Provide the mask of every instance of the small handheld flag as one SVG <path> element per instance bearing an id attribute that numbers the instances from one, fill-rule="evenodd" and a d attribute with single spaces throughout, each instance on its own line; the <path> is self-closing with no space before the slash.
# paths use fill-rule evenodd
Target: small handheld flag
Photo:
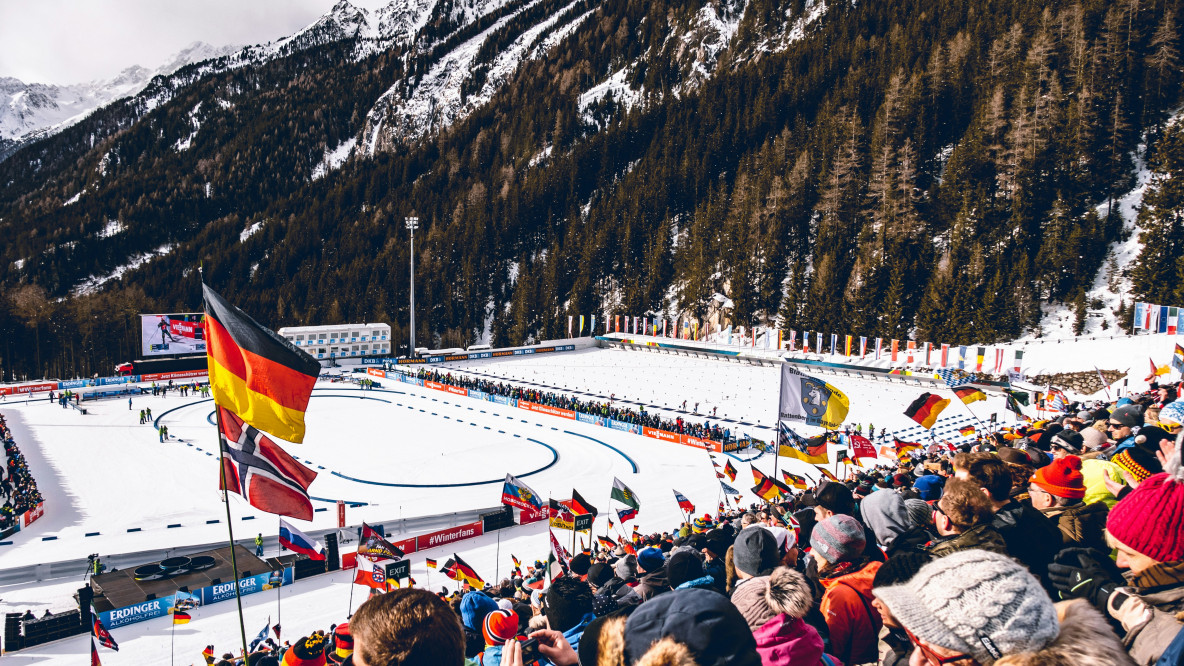
<path id="1" fill-rule="evenodd" d="M 397 559 L 404 556 L 404 552 L 392 544 L 370 526 L 363 522 L 361 539 L 357 551 L 358 555 L 372 560 L 387 559 Z"/>
<path id="2" fill-rule="evenodd" d="M 616 500 L 634 509 L 639 509 L 639 501 L 635 494 L 622 482 L 618 478 L 614 477 L 611 494 L 611 498 Z"/>
<path id="3" fill-rule="evenodd" d="M 320 542 L 315 541 L 281 518 L 280 523 L 279 541 L 281 546 L 288 550 L 306 555 L 312 560 L 318 560 L 322 561 L 326 559 L 326 552 L 324 547 Z"/>
<path id="4" fill-rule="evenodd" d="M 507 473 L 502 492 L 502 503 L 522 509 L 537 509 L 542 507 L 542 501 L 538 494 L 523 482 Z"/>
<path id="5" fill-rule="evenodd" d="M 636 518 L 638 514 L 638 510 L 633 508 L 618 510 L 618 515 L 620 522 L 622 525 L 627 522 Z"/>
<path id="6" fill-rule="evenodd" d="M 695 506 L 684 496 L 676 490 L 673 490 L 678 505 L 681 509 L 692 513 L 695 512 Z"/>
<path id="7" fill-rule="evenodd" d="M 960 398 L 963 403 L 968 405 L 974 402 L 986 400 L 986 394 L 981 390 L 969 385 L 953 387 L 953 392 Z"/>
<path id="8" fill-rule="evenodd" d="M 926 392 L 922 394 L 906 409 L 905 415 L 912 419 L 927 429 L 931 429 L 940 414 L 951 401 L 938 395 Z"/>
<path id="9" fill-rule="evenodd" d="M 92 613 L 93 622 L 92 629 L 92 633 L 98 640 L 100 645 L 118 652 L 118 645 L 105 626 L 97 613 Z"/>

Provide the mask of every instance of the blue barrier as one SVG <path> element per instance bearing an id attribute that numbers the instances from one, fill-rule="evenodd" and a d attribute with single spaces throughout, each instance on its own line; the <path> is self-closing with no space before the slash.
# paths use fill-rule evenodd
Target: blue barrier
<path id="1" fill-rule="evenodd" d="M 202 606 L 235 598 L 235 581 L 203 587 L 189 593 L 183 592 L 133 605 L 98 613 L 100 618 L 108 629 L 124 626 L 168 615 L 168 610 L 181 601 L 191 601 Z M 288 567 L 280 571 L 273 571 L 243 578 L 236 582 L 241 596 L 264 591 L 283 585 L 290 585 L 294 580 L 294 568 Z"/>

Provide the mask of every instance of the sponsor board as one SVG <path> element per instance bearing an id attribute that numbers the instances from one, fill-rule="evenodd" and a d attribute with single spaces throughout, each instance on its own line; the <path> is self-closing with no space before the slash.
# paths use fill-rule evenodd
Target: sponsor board
<path id="1" fill-rule="evenodd" d="M 497 404 L 500 404 L 513 407 L 517 407 L 518 403 L 517 399 L 505 396 L 497 395 L 492 396 L 492 401 Z"/>
<path id="2" fill-rule="evenodd" d="M 99 613 L 100 618 L 107 630 L 163 616 L 168 614 L 168 610 L 172 605 L 174 597 L 170 596 L 163 598 L 150 600 L 129 606 Z"/>
<path id="3" fill-rule="evenodd" d="M 47 382 L 7 387 L 0 387 L 0 393 L 7 395 L 16 395 L 50 391 L 58 388 L 58 382 Z"/>
<path id="4" fill-rule="evenodd" d="M 518 522 L 523 525 L 538 522 L 548 518 L 548 508 L 542 507 L 532 507 L 518 510 L 519 519 Z"/>
<path id="5" fill-rule="evenodd" d="M 293 581 L 294 570 L 291 566 L 280 571 L 273 571 L 243 578 L 238 581 L 240 595 L 246 595 L 273 589 L 282 585 L 290 585 Z M 192 593 L 194 597 L 200 598 L 202 606 L 235 598 L 235 586 L 233 581 L 225 583 L 220 583 L 202 588 Z"/>
<path id="6" fill-rule="evenodd" d="M 416 536 L 416 550 L 424 550 L 448 544 L 457 541 L 473 538 L 483 534 L 482 523 L 479 521 L 423 535 Z"/>
<path id="7" fill-rule="evenodd" d="M 20 522 L 23 527 L 27 527 L 40 518 L 43 517 L 45 509 L 45 502 L 40 502 L 33 508 L 25 512 L 22 516 Z"/>
<path id="8" fill-rule="evenodd" d="M 717 452 L 722 452 L 722 445 L 718 442 L 699 438 L 688 435 L 682 435 L 683 439 L 682 443 L 685 445 L 708 449 Z"/>
<path id="9" fill-rule="evenodd" d="M 385 378 L 387 373 L 384 370 L 375 368 L 367 368 L 367 374 L 373 376 Z"/>
<path id="10" fill-rule="evenodd" d="M 606 425 L 605 419 L 602 417 L 580 412 L 577 412 L 575 416 L 577 421 L 602 426 Z"/>
<path id="11" fill-rule="evenodd" d="M 624 422 L 613 419 L 608 419 L 608 424 L 610 428 L 615 430 L 633 433 L 634 434 L 641 434 L 642 430 L 640 425 Z"/>
<path id="12" fill-rule="evenodd" d="M 445 391 L 449 393 L 462 396 L 468 396 L 468 390 L 466 389 L 449 385 L 445 387 Z"/>
<path id="13" fill-rule="evenodd" d="M 674 443 L 681 443 L 681 435 L 674 433 L 662 430 L 647 427 L 643 427 L 642 433 L 644 436 L 664 441 Z"/>
<path id="14" fill-rule="evenodd" d="M 59 389 L 72 389 L 81 388 L 93 385 L 91 380 L 68 380 L 59 382 L 57 385 Z"/>
<path id="15" fill-rule="evenodd" d="M 141 376 L 141 381 L 160 381 L 165 380 L 204 377 L 208 374 L 208 370 L 188 370 L 180 371 L 145 374 Z"/>
<path id="16" fill-rule="evenodd" d="M 527 401 L 519 400 L 518 406 L 529 411 L 535 412 L 572 420 L 576 419 L 576 412 L 569 410 L 540 404 Z"/>
<path id="17" fill-rule="evenodd" d="M 444 391 L 445 389 L 445 385 L 441 383 L 429 380 L 425 380 L 423 383 L 423 387 L 435 390 Z"/>
<path id="18" fill-rule="evenodd" d="M 477 399 L 485 401 L 489 401 L 489 394 L 475 389 L 468 389 L 468 396 Z"/>

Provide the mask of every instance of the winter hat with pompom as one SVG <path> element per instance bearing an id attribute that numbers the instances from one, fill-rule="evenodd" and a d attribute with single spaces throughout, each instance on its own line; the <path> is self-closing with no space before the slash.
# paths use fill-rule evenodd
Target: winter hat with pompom
<path id="1" fill-rule="evenodd" d="M 519 621 L 517 614 L 513 611 L 500 609 L 486 615 L 483 622 L 482 631 L 486 644 L 490 646 L 502 645 L 516 637 Z"/>
<path id="2" fill-rule="evenodd" d="M 754 631 L 779 614 L 783 613 L 792 618 L 803 618 L 810 609 L 813 599 L 809 584 L 801 573 L 787 567 L 778 567 L 769 576 L 750 579 L 736 588 L 730 599 L 744 617 L 750 629 Z"/>
<path id="3" fill-rule="evenodd" d="M 1085 495 L 1084 477 L 1081 472 L 1082 462 L 1078 456 L 1071 455 L 1055 460 L 1049 465 L 1038 470 L 1031 478 L 1031 482 L 1055 496 L 1072 499 L 1082 499 Z"/>
<path id="4" fill-rule="evenodd" d="M 1112 537 L 1128 548 L 1159 562 L 1172 562 L 1184 559 L 1184 469 L 1181 465 L 1181 447 L 1177 447 L 1165 465 L 1165 472 L 1154 475 L 1144 481 L 1111 509 L 1107 521 L 1107 530 Z"/>

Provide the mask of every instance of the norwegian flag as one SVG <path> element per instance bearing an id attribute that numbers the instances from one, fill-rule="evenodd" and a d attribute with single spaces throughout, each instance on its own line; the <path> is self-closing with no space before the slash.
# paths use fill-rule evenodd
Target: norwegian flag
<path id="1" fill-rule="evenodd" d="M 313 509 L 307 489 L 318 473 L 301 464 L 260 431 L 246 424 L 232 411 L 219 407 L 224 473 L 220 479 L 220 488 L 243 495 L 253 507 L 266 512 L 308 521 L 313 519 Z"/>

